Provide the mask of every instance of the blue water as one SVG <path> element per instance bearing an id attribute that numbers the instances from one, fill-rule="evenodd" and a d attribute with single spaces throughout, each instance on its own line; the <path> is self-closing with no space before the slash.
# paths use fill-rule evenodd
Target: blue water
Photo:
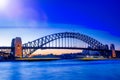
<path id="1" fill-rule="evenodd" d="M 55 61 L 51 61 L 35 62 L 0 62 L 0 80 L 120 80 L 120 61 L 118 60 L 111 61 L 113 60 L 105 61 L 88 61 L 70 60 L 59 60 Z"/>

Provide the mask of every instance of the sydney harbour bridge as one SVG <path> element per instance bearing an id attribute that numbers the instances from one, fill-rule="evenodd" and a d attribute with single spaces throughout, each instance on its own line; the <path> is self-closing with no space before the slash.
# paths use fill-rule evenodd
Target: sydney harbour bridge
<path id="1" fill-rule="evenodd" d="M 5 52 L 9 50 L 10 52 L 9 54 L 14 56 L 15 57 L 21 58 L 28 57 L 37 50 L 40 49 L 64 49 L 85 50 L 89 50 L 103 52 L 101 53 L 107 54 L 111 52 L 111 55 L 108 56 L 112 56 L 110 57 L 114 58 L 116 57 L 116 53 L 114 52 L 116 52 L 114 44 L 112 44 L 109 46 L 106 44 L 104 44 L 95 39 L 91 37 L 80 33 L 72 32 L 60 32 L 62 33 L 57 33 L 45 36 L 37 39 L 30 42 L 24 43 L 23 45 L 22 40 L 20 37 L 15 37 L 17 38 L 12 39 L 11 46 L 8 46 L 0 47 L 0 51 L 5 53 Z M 87 46 L 80 46 L 84 43 Z"/>

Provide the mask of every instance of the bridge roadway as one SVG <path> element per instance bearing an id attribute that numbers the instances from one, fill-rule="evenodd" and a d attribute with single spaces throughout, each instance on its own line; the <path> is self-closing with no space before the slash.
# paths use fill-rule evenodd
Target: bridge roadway
<path id="1" fill-rule="evenodd" d="M 110 51 L 111 53 L 111 50 L 101 49 L 97 49 L 85 48 L 72 47 L 22 47 L 22 49 L 68 49 L 81 50 L 86 50 L 99 51 L 108 51 L 109 52 Z M 15 47 L 3 46 L 5 47 L 0 47 L 0 49 L 13 49 Z M 119 52 L 120 52 L 120 50 L 114 50 Z"/>

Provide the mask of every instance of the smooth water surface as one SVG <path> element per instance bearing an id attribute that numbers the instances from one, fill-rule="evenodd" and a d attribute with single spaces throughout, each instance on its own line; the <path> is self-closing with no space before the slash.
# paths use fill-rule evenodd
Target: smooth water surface
<path id="1" fill-rule="evenodd" d="M 120 80 L 120 62 L 119 60 L 99 61 L 88 61 L 70 60 L 58 60 L 56 61 L 51 61 L 33 62 L 0 62 L 0 80 Z"/>

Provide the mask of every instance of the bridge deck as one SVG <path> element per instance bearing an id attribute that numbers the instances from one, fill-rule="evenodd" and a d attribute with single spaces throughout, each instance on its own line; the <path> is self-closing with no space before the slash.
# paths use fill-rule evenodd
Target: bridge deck
<path id="1" fill-rule="evenodd" d="M 73 47 L 21 47 L 24 49 L 71 49 L 82 50 L 86 50 L 99 51 L 110 51 L 112 50 L 101 49 L 97 49 L 85 48 Z M 0 47 L 0 49 L 13 49 L 15 47 Z M 120 50 L 114 50 L 119 52 L 120 52 Z"/>

